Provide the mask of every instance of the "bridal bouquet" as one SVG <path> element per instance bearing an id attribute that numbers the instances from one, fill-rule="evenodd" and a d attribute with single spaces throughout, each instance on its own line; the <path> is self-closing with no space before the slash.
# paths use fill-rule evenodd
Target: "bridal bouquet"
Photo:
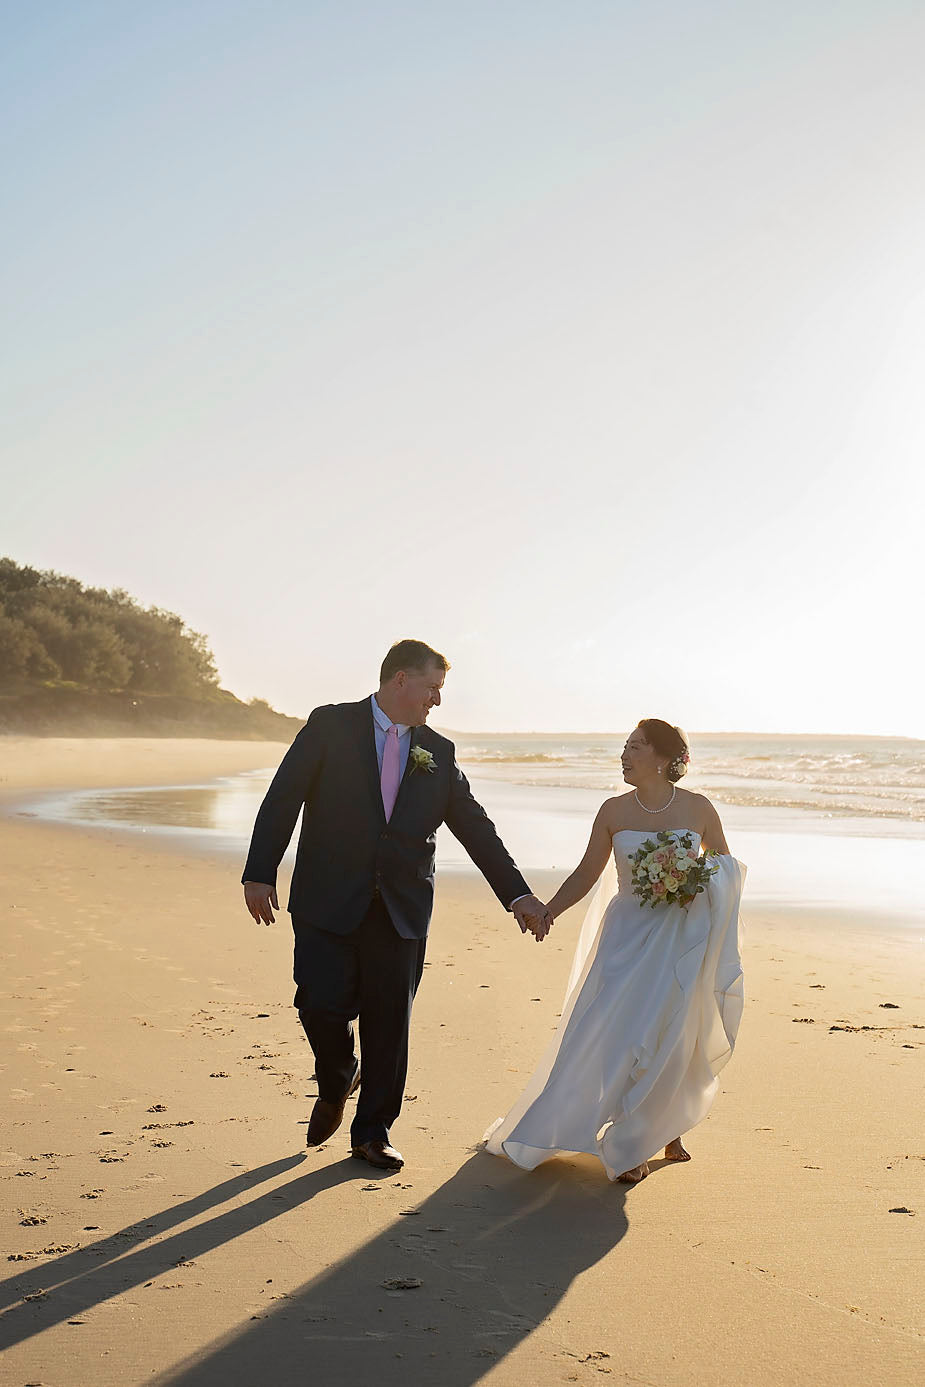
<path id="1" fill-rule="evenodd" d="M 694 845 L 691 832 L 659 831 L 655 838 L 647 839 L 631 857 L 633 890 L 644 905 L 656 906 L 665 903 L 687 906 L 699 892 L 703 891 L 710 877 L 717 869 L 717 865 L 709 861 L 711 854 L 700 855 Z"/>

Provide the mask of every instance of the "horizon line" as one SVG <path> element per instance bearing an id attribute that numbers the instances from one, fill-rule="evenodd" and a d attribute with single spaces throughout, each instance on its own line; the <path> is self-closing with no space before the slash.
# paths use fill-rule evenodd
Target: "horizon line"
<path id="1" fill-rule="evenodd" d="M 863 732 L 857 731 L 835 732 L 800 731 L 793 730 L 775 731 L 752 729 L 700 729 L 686 734 L 692 737 L 725 736 L 782 737 L 810 737 L 820 739 L 841 739 L 855 737 L 883 740 L 906 740 L 916 742 L 925 742 L 925 736 L 895 732 Z M 597 729 L 571 730 L 553 729 L 510 730 L 500 729 L 468 729 L 433 726 L 434 730 L 448 736 L 562 736 L 589 737 L 618 737 L 633 729 L 604 731 Z"/>

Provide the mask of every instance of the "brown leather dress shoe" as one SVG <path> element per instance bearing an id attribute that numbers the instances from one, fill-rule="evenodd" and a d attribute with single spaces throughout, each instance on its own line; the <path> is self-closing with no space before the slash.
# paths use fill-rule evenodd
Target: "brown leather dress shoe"
<path id="1" fill-rule="evenodd" d="M 355 1080 L 347 1093 L 339 1104 L 324 1101 L 319 1098 L 314 1105 L 308 1125 L 306 1143 L 308 1147 L 322 1145 L 338 1130 L 343 1120 L 347 1099 L 356 1091 L 360 1084 L 360 1074 L 358 1070 Z"/>
<path id="2" fill-rule="evenodd" d="M 404 1164 L 404 1159 L 399 1151 L 383 1140 L 373 1140 L 368 1142 L 353 1145 L 351 1153 L 354 1158 L 363 1159 L 376 1168 L 396 1171 L 401 1169 Z"/>

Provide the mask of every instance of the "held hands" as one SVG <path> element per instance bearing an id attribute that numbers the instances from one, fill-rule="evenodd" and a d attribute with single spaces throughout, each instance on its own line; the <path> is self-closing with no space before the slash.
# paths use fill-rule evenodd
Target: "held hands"
<path id="1" fill-rule="evenodd" d="M 244 883 L 244 893 L 246 907 L 256 922 L 271 926 L 275 921 L 273 910 L 280 910 L 275 886 L 249 881 Z"/>
<path id="2" fill-rule="evenodd" d="M 530 931 L 537 942 L 541 942 L 549 932 L 554 922 L 553 917 L 546 906 L 534 895 L 528 895 L 514 902 L 511 908 L 523 933 Z"/>
<path id="3" fill-rule="evenodd" d="M 514 902 L 511 908 L 523 933 L 531 932 L 538 943 L 547 936 L 554 922 L 553 917 L 546 906 L 533 894 Z M 279 910 L 276 888 L 267 884 L 248 881 L 244 883 L 245 905 L 256 923 L 275 924 L 274 910 Z"/>

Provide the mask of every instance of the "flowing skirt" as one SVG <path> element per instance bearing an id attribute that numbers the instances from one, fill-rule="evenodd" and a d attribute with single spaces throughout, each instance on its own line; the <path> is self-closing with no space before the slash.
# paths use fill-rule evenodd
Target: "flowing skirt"
<path id="1" fill-rule="evenodd" d="M 676 905 L 642 906 L 632 893 L 609 894 L 616 877 L 610 867 L 584 922 L 558 1031 L 513 1110 L 485 1133 L 486 1148 L 528 1170 L 561 1152 L 583 1152 L 600 1157 L 610 1179 L 652 1157 L 662 1147 L 704 1119 L 719 1087 L 717 1075 L 732 1054 L 743 1006 L 743 980 L 738 944 L 738 911 L 745 868 L 725 854 L 707 887 L 686 909 Z"/>

